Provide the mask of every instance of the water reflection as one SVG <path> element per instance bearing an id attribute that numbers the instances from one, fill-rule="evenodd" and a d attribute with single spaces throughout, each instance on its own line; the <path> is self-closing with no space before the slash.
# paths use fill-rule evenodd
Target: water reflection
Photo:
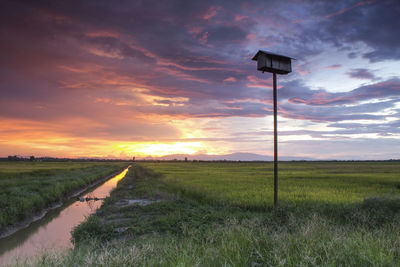
<path id="1" fill-rule="evenodd" d="M 58 250 L 70 247 L 73 247 L 70 233 L 73 228 L 85 220 L 86 217 L 93 213 L 101 206 L 103 199 L 109 196 L 111 190 L 116 187 L 117 183 L 124 178 L 129 168 L 110 179 L 100 186 L 82 196 L 85 200 L 87 198 L 91 200 L 80 202 L 82 201 L 71 200 L 67 202 L 61 207 L 51 211 L 42 219 L 33 223 L 28 227 L 19 231 L 8 237 L 0 240 L 0 266 L 4 265 L 8 263 L 13 259 L 17 258 L 22 260 L 26 258 L 34 255 L 44 250 Z M 100 200 L 92 200 L 97 197 Z"/>

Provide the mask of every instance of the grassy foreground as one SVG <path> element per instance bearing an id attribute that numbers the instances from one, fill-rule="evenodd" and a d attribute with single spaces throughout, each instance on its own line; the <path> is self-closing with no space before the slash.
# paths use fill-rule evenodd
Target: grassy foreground
<path id="1" fill-rule="evenodd" d="M 0 230 L 4 227 L 15 223 L 23 219 L 32 214 L 39 212 L 51 204 L 59 201 L 69 193 L 79 189 L 98 179 L 106 176 L 120 169 L 128 164 L 124 162 L 0 162 L 0 205 L 1 209 L 0 216 Z"/>
<path id="2" fill-rule="evenodd" d="M 396 163 L 315 163 L 281 163 L 281 204 L 278 210 L 271 209 L 271 191 L 272 168 L 268 164 L 250 163 L 243 164 L 219 163 L 163 163 L 136 165 L 132 167 L 98 212 L 74 230 L 73 236 L 76 247 L 66 253 L 44 254 L 37 258 L 32 265 L 49 266 L 317 266 L 400 266 L 400 204 L 398 184 L 400 165 Z M 129 204 L 128 200 L 146 199 L 145 205 Z M 261 194 L 267 194 L 264 200 Z M 289 185 L 295 185 L 288 190 Z"/>

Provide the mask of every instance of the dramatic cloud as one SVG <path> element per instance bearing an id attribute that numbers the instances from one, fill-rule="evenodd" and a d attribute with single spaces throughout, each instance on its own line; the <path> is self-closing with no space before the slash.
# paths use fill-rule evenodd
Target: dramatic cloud
<path id="1" fill-rule="evenodd" d="M 388 138 L 388 143 L 399 138 L 400 79 L 397 72 L 400 67 L 399 37 L 396 26 L 400 24 L 400 6 L 398 1 L 280 1 L 276 0 L 266 1 L 139 1 L 38 1 L 3 1 L 0 13 L 0 81 L 0 122 L 4 126 L 0 132 L 0 157 L 12 153 L 66 156 L 101 156 L 134 154 L 162 154 L 159 148 L 164 147 L 166 153 L 223 153 L 240 152 L 269 153 L 270 145 L 260 147 L 259 142 L 265 142 L 271 130 L 265 121 L 269 121 L 272 113 L 272 76 L 256 72 L 255 62 L 250 60 L 258 49 L 264 49 L 294 57 L 292 74 L 278 77 L 279 116 L 283 121 L 285 141 L 301 142 L 299 135 L 316 140 L 322 138 L 327 142 L 350 136 L 362 138 Z M 318 157 L 318 149 L 303 155 Z M 282 153 L 302 153 L 298 150 L 292 149 Z M 260 139 L 259 133 L 267 133 L 267 137 Z M 242 130 L 248 135 L 234 135 Z M 247 143 L 247 147 L 240 147 L 242 141 Z M 315 129 L 303 129 L 306 125 Z"/>
<path id="2" fill-rule="evenodd" d="M 393 0 L 387 0 L 379 1 L 369 0 L 367 1 L 350 1 L 334 2 L 319 4 L 319 8 L 318 12 L 326 12 L 325 19 L 320 26 L 326 30 L 329 35 L 325 36 L 332 41 L 338 46 L 345 47 L 351 47 L 357 45 L 357 42 L 361 42 L 367 45 L 372 51 L 367 52 L 362 52 L 363 57 L 368 58 L 371 62 L 375 62 L 390 59 L 400 59 L 400 49 L 398 45 L 400 38 L 399 34 L 394 34 L 397 30 L 397 26 L 400 21 L 400 2 Z"/>
<path id="3" fill-rule="evenodd" d="M 318 90 L 316 91 L 308 90 L 303 87 L 301 91 L 297 93 L 300 94 L 304 97 L 292 97 L 288 101 L 293 104 L 297 104 L 301 103 L 314 106 L 325 105 L 335 105 L 352 104 L 357 103 L 363 101 L 384 99 L 392 97 L 396 98 L 398 101 L 400 98 L 400 79 L 396 78 L 390 80 L 361 87 L 348 92 L 342 93 L 331 93 L 324 90 Z M 291 96 L 294 96 L 295 92 L 293 91 L 292 87 L 297 85 L 290 84 L 288 89 Z"/>
<path id="4" fill-rule="evenodd" d="M 367 79 L 372 80 L 376 79 L 375 75 L 368 70 L 363 68 L 359 68 L 357 69 L 353 69 L 351 70 L 347 73 L 350 77 L 360 79 Z"/>

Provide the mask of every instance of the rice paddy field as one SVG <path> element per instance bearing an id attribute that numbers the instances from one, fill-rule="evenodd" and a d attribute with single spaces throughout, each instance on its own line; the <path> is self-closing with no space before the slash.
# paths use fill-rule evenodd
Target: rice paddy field
<path id="1" fill-rule="evenodd" d="M 285 204 L 310 204 L 333 203 L 339 204 L 361 202 L 367 197 L 376 196 L 395 196 L 400 194 L 400 162 L 281 162 L 279 166 L 279 200 Z M 207 198 L 239 205 L 254 207 L 265 207 L 270 206 L 273 199 L 273 163 L 162 163 L 147 163 L 143 165 L 164 175 L 165 182 L 181 190 L 199 194 Z"/>
<path id="2" fill-rule="evenodd" d="M 79 190 L 94 181 L 115 172 L 128 165 L 126 162 L 22 162 L 17 162 L 8 161 L 4 162 L 0 162 L 0 205 L 1 209 L 0 216 L 0 232 L 4 227 L 12 225 L 28 217 L 61 200 L 75 190 Z"/>
<path id="3" fill-rule="evenodd" d="M 58 253 L 45 253 L 32 260 L 17 265 L 52 266 L 400 266 L 400 161 L 386 162 L 282 162 L 279 166 L 279 209 L 273 209 L 273 163 L 213 163 L 207 162 L 145 163 L 135 164 L 99 210 L 73 231 L 74 249 Z"/>

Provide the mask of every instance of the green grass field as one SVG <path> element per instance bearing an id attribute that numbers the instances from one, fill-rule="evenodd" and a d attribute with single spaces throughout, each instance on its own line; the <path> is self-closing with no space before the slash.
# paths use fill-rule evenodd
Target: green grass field
<path id="1" fill-rule="evenodd" d="M 378 196 L 394 196 L 400 194 L 400 162 L 281 162 L 279 166 L 279 200 L 285 204 L 292 204 L 351 203 L 362 201 L 365 197 Z M 146 163 L 145 166 L 163 174 L 165 182 L 181 190 L 202 195 L 207 198 L 222 201 L 227 201 L 234 204 L 256 207 L 263 207 L 271 205 L 273 198 L 273 163 L 267 163 Z"/>
<path id="2" fill-rule="evenodd" d="M 0 218 L 0 230 L 4 227 L 15 223 L 25 218 L 30 215 L 38 212 L 47 207 L 51 204 L 59 201 L 69 193 L 79 189 L 92 182 L 116 171 L 127 165 L 125 162 L 0 162 L 0 205 L 1 209 Z"/>
<path id="3" fill-rule="evenodd" d="M 272 266 L 400 266 L 400 197 L 400 162 L 322 162 L 280 163 L 280 206 L 276 211 L 272 207 L 272 163 L 198 163 L 147 163 L 135 164 L 95 215 L 90 216 L 86 222 L 74 229 L 73 236 L 76 247 L 66 253 L 44 254 L 39 256 L 32 265 L 49 266 Z M 148 205 L 120 205 L 125 200 L 144 199 L 154 202 Z"/>

